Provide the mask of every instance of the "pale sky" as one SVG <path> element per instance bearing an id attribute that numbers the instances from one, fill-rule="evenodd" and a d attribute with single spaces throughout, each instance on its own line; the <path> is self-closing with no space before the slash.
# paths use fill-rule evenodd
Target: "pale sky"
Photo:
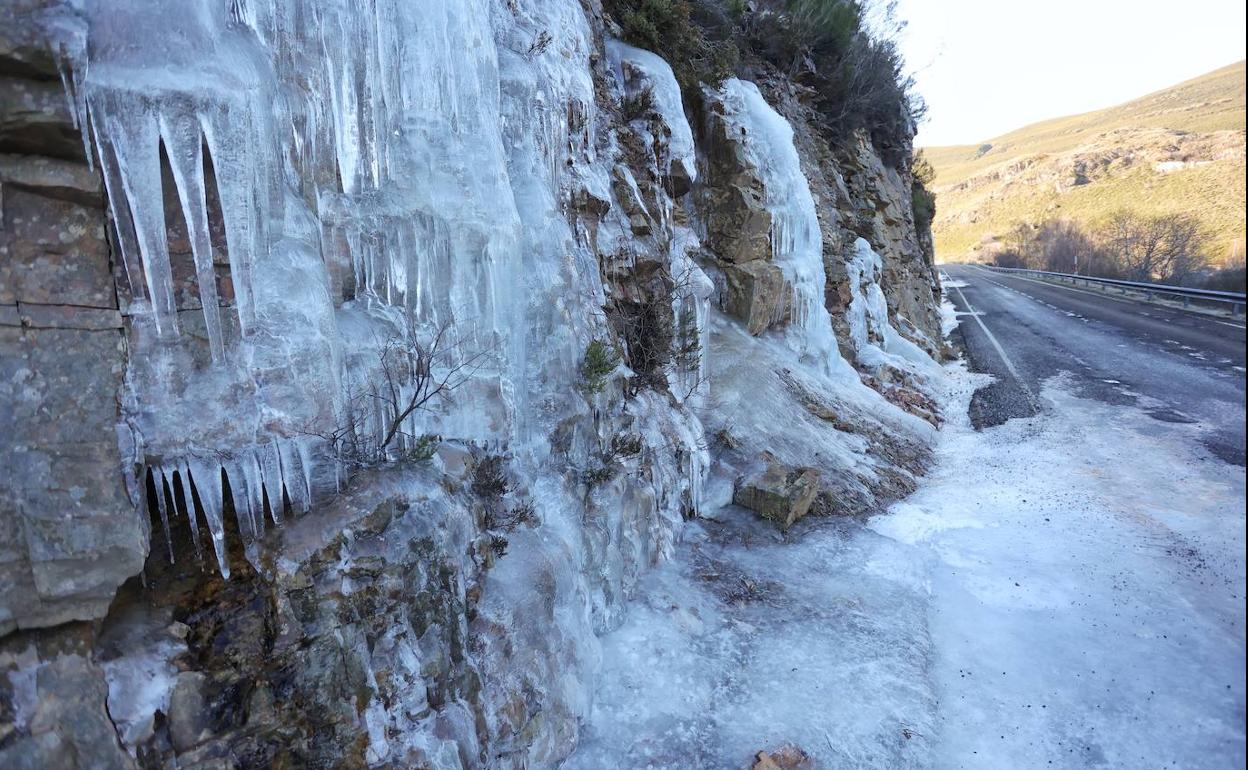
<path id="1" fill-rule="evenodd" d="M 1245 0 L 1049 0 L 1018 2 L 1011 0 L 899 0 L 897 16 L 910 22 L 902 37 L 903 52 L 929 108 L 928 119 L 919 127 L 918 145 L 974 144 L 1039 120 L 1108 107 L 1163 88 L 1245 58 Z"/>

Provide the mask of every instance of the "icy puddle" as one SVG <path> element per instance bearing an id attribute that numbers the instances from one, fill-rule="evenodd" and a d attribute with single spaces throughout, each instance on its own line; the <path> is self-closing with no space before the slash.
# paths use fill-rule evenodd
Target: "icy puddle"
<path id="1" fill-rule="evenodd" d="M 735 510 L 690 526 L 675 561 L 649 576 L 625 625 L 603 641 L 603 671 L 582 748 L 564 765 L 568 768 L 748 768 L 755 752 L 795 742 L 825 768 L 1238 767 L 1244 766 L 1244 473 L 1201 450 L 1195 426 L 1157 422 L 1138 410 L 1076 399 L 1058 386 L 1045 389 L 1043 415 L 975 433 L 963 415 L 977 376 L 955 373 L 950 413 L 935 467 L 917 494 L 870 521 L 804 520 L 784 539 Z"/>

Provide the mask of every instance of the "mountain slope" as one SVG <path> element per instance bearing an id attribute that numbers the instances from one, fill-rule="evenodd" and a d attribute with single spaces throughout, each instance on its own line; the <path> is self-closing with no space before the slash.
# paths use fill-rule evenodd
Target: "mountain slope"
<path id="1" fill-rule="evenodd" d="M 1190 212 L 1206 224 L 1213 237 L 1211 256 L 1219 262 L 1243 251 L 1245 227 L 1245 65 L 1243 61 L 1109 109 L 1035 123 L 978 145 L 933 147 L 923 150 L 937 172 L 934 185 L 938 198 L 938 213 L 933 228 L 938 258 L 947 261 L 984 258 L 995 241 L 1017 222 L 1038 222 L 1051 218 L 1069 218 L 1094 227 L 1116 210 L 1128 208 L 1144 214 Z"/>

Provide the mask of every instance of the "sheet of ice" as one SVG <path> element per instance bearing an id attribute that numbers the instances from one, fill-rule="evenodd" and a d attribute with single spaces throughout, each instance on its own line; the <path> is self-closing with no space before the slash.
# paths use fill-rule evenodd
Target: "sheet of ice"
<path id="1" fill-rule="evenodd" d="M 756 752 L 794 742 L 813 755 L 822 767 L 926 767 L 936 701 L 926 674 L 930 651 L 926 628 L 926 594 L 907 549 L 852 522 L 806 518 L 783 539 L 775 530 L 759 529 L 752 513 L 729 508 L 715 521 L 695 522 L 672 564 L 648 576 L 623 628 L 603 639 L 603 674 L 582 746 L 564 765 L 565 770 L 604 770 L 621 767 L 669 768 L 748 768 Z"/>
<path id="2" fill-rule="evenodd" d="M 564 767 L 584 770 L 620 767 L 748 767 L 755 751 L 796 742 L 826 767 L 1237 767 L 1244 763 L 1244 481 L 1242 472 L 1203 453 L 1189 426 L 1160 423 L 1140 413 L 1076 398 L 1056 386 L 1044 391 L 1050 407 L 1041 416 L 975 432 L 965 415 L 971 392 L 986 379 L 955 369 L 945 400 L 950 421 L 938 449 L 939 463 L 918 493 L 868 523 L 804 519 L 784 538 L 731 507 L 715 521 L 699 522 L 672 564 L 646 579 L 644 604 L 603 645 L 604 672 L 584 744 Z"/>
<path id="3" fill-rule="evenodd" d="M 855 241 L 853 256 L 845 263 L 852 297 L 846 313 L 846 320 L 859 363 L 871 367 L 890 366 L 919 374 L 934 375 L 938 373 L 938 369 L 931 357 L 917 345 L 900 334 L 891 322 L 886 298 L 882 286 L 882 260 L 865 239 L 859 238 Z"/>
<path id="4" fill-rule="evenodd" d="M 151 736 L 155 727 L 155 714 L 169 714 L 169 699 L 179 672 L 173 661 L 178 655 L 186 652 L 186 643 L 168 632 L 172 619 L 167 613 L 149 608 L 141 604 L 131 604 L 123 608 L 111 621 L 107 631 L 99 638 L 100 662 L 108 688 L 107 702 L 110 719 L 117 727 L 122 743 L 133 753 L 133 747 Z"/>
<path id="5" fill-rule="evenodd" d="M 824 299 L 826 276 L 823 266 L 822 237 L 814 202 L 794 144 L 792 126 L 768 104 L 754 83 L 730 77 L 721 88 L 720 95 L 724 102 L 725 119 L 737 127 L 747 155 L 757 169 L 764 186 L 764 202 L 772 217 L 771 241 L 773 261 L 782 269 L 791 289 L 792 321 L 784 334 L 791 347 L 810 365 L 845 382 L 857 381 L 857 376 L 840 354 Z"/>
<path id="6" fill-rule="evenodd" d="M 919 492 L 870 524 L 877 532 L 915 546 L 914 560 L 925 565 L 931 599 L 932 677 L 940 705 L 932 746 L 937 767 L 1232 767 L 1244 764 L 1244 589 L 1244 478 L 1241 470 L 1218 461 L 1201 450 L 1192 426 L 1159 423 L 1139 411 L 1074 398 L 1058 385 L 1043 392 L 1049 406 L 1041 416 L 975 433 L 964 418 L 952 421 L 940 449 L 940 464 Z"/>
<path id="7" fill-rule="evenodd" d="M 662 117 L 670 135 L 666 138 L 668 153 L 661 171 L 671 174 L 671 163 L 679 163 L 688 180 L 695 180 L 697 174 L 693 133 L 685 117 L 680 89 L 668 62 L 653 53 L 630 46 L 616 39 L 607 39 L 606 49 L 610 64 L 619 82 L 624 85 L 626 98 L 636 98 L 643 92 L 650 92 L 655 108 Z"/>

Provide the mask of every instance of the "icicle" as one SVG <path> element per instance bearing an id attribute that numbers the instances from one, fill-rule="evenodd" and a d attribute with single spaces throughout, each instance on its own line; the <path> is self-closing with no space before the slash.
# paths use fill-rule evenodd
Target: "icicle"
<path id="1" fill-rule="evenodd" d="M 245 481 L 249 515 L 251 516 L 251 527 L 257 538 L 262 536 L 265 530 L 264 515 L 264 488 L 261 469 L 254 452 L 244 453 L 241 463 L 242 476 Z"/>
<path id="2" fill-rule="evenodd" d="M 185 463 L 178 463 L 175 469 L 184 504 L 184 513 L 187 518 L 197 559 L 202 560 L 203 556 L 192 488 L 189 478 L 190 472 Z"/>
<path id="3" fill-rule="evenodd" d="M 281 462 L 281 471 L 284 484 L 293 506 L 304 513 L 310 509 L 310 492 L 305 484 L 306 476 L 299 467 L 298 453 L 291 447 L 290 442 L 278 440 L 274 442 L 278 449 Z"/>
<path id="4" fill-rule="evenodd" d="M 122 263 L 132 299 L 140 302 L 146 297 L 150 299 L 147 293 L 143 269 L 133 222 L 122 184 L 119 165 L 113 146 L 106 136 L 101 135 L 98 125 L 95 129 L 102 174 L 112 214 L 111 218 L 122 258 Z M 94 125 L 96 118 L 93 113 L 90 118 Z"/>
<path id="5" fill-rule="evenodd" d="M 262 239 L 258 210 L 260 204 L 255 187 L 255 176 L 258 169 L 252 166 L 252 159 L 248 150 L 256 141 L 247 130 L 250 124 L 247 116 L 234 114 L 227 105 L 221 105 L 200 115 L 200 124 L 211 155 L 226 234 L 228 257 L 241 330 L 245 336 L 255 323 L 255 308 L 252 287 L 252 266 L 260 250 Z"/>
<path id="6" fill-rule="evenodd" d="M 269 502 L 270 514 L 275 525 L 281 525 L 284 502 L 283 485 L 280 459 L 275 441 L 267 445 L 256 450 L 263 480 L 263 486 Z"/>
<path id="7" fill-rule="evenodd" d="M 192 116 L 181 115 L 167 109 L 160 117 L 161 133 L 175 182 L 193 255 L 201 304 L 213 360 L 220 360 L 224 356 L 221 322 L 208 221 L 202 155 L 203 140 L 198 121 Z"/>
<path id="8" fill-rule="evenodd" d="M 310 439 L 295 439 L 294 442 L 298 453 L 303 474 L 303 479 L 306 491 L 307 501 L 311 502 L 313 494 L 313 483 L 314 467 Z"/>
<path id="9" fill-rule="evenodd" d="M 245 545 L 255 539 L 259 534 L 255 531 L 251 505 L 251 497 L 247 489 L 247 481 L 241 466 L 235 463 L 230 462 L 221 465 L 230 486 L 231 498 L 240 535 Z"/>
<path id="10" fill-rule="evenodd" d="M 167 489 L 163 468 L 148 469 L 152 473 L 153 486 L 156 491 L 156 502 L 163 529 L 170 564 L 174 564 L 175 560 L 168 514 L 168 508 L 166 499 Z"/>
<path id="11" fill-rule="evenodd" d="M 90 172 L 95 172 L 94 153 L 91 146 L 85 88 L 83 86 L 83 78 L 79 73 L 80 68 L 85 70 L 88 65 L 85 56 L 77 66 L 71 61 L 67 73 L 66 63 L 67 55 L 62 48 L 57 57 L 56 65 L 68 102 L 73 126 L 78 130 Z"/>
<path id="12" fill-rule="evenodd" d="M 123 190 L 134 224 L 154 321 L 158 334 L 177 334 L 176 308 L 173 291 L 173 281 L 167 247 L 159 146 L 159 135 L 155 118 L 148 105 L 106 93 L 97 97 L 100 103 L 93 103 L 92 111 L 104 114 L 104 134 L 113 144 Z"/>
<path id="13" fill-rule="evenodd" d="M 224 533 L 223 510 L 223 490 L 221 480 L 221 468 L 217 462 L 192 457 L 188 462 L 190 466 L 192 479 L 199 496 L 201 508 L 210 533 L 214 550 L 221 574 L 227 580 L 230 575 Z"/>

